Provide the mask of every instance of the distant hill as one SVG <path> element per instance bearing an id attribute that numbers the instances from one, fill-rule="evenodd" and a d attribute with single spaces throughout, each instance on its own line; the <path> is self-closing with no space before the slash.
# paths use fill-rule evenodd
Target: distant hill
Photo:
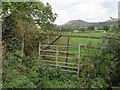
<path id="1" fill-rule="evenodd" d="M 108 20 L 102 22 L 98 22 L 98 24 L 92 26 L 99 27 L 101 27 L 107 25 L 111 26 L 109 25 L 115 25 L 117 28 L 118 24 L 118 19 L 116 18 Z"/>
<path id="2" fill-rule="evenodd" d="M 116 18 L 115 18 L 101 22 L 88 22 L 81 20 L 72 20 L 62 25 L 62 26 L 67 27 L 74 27 L 78 26 L 82 28 L 87 28 L 87 27 L 92 25 L 93 26 L 99 28 L 97 27 L 101 27 L 107 25 L 113 25 L 117 26 L 118 24 L 118 19 Z"/>
<path id="3" fill-rule="evenodd" d="M 69 27 L 70 25 L 70 27 L 77 26 L 83 27 L 87 27 L 91 24 L 87 22 L 82 20 L 72 20 L 62 25 L 63 26 Z"/>

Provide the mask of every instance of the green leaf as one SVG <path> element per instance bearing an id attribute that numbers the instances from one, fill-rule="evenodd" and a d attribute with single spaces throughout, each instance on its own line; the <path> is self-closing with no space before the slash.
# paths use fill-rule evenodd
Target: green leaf
<path id="1" fill-rule="evenodd" d="M 15 55 L 22 57 L 25 55 L 22 51 L 18 50 L 16 52 L 15 50 Z"/>

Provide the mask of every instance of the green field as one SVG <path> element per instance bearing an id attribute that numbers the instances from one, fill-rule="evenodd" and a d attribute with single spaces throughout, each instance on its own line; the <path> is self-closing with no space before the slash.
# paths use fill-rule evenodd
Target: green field
<path id="1" fill-rule="evenodd" d="M 106 35 L 106 33 L 65 33 L 63 34 L 70 35 L 76 35 L 83 36 L 87 36 L 100 37 Z"/>
<path id="2" fill-rule="evenodd" d="M 100 39 L 84 38 L 76 37 L 71 37 L 70 40 L 70 44 L 74 45 L 83 44 L 89 44 L 91 42 L 92 45 L 95 46 L 102 42 L 102 40 Z M 106 36 L 106 34 L 104 33 L 68 33 L 65 35 L 71 35 L 82 36 L 86 36 L 99 37 Z"/>
<path id="3" fill-rule="evenodd" d="M 75 45 L 84 44 L 85 47 L 85 45 L 88 46 L 86 45 L 90 46 L 97 47 L 101 44 L 99 43 L 102 43 L 102 39 L 85 38 L 75 37 L 70 37 L 69 44 L 70 45 Z M 86 58 L 85 55 L 88 56 L 95 56 L 95 54 L 96 54 L 101 50 L 88 48 L 81 47 L 80 50 L 81 60 L 80 60 L 81 62 L 82 58 Z M 63 33 L 66 35 L 71 35 L 82 36 L 86 36 L 99 37 L 106 36 L 106 34 L 104 33 Z M 59 39 L 56 43 L 57 44 L 62 44 L 66 45 L 67 43 L 67 41 L 68 37 L 63 37 Z M 68 51 L 73 52 L 78 52 L 78 50 L 79 52 L 78 47 L 70 47 L 68 50 Z M 76 62 L 76 60 L 74 59 L 68 59 L 68 61 L 69 63 L 74 62 Z M 65 62 L 66 60 L 67 59 L 60 58 L 57 60 Z M 72 54 L 74 55 L 69 55 L 69 57 L 77 57 L 78 54 Z M 66 48 L 59 48 L 59 51 L 66 51 Z M 60 56 L 62 56 L 66 57 L 66 54 L 60 54 Z M 55 58 L 50 58 L 53 60 L 55 60 Z M 54 49 L 55 51 L 55 48 Z"/>
<path id="4" fill-rule="evenodd" d="M 102 43 L 102 39 L 99 39 L 87 38 L 74 37 L 70 37 L 69 44 L 70 45 L 77 45 L 81 44 L 88 45 L 95 47 L 97 47 Z M 104 33 L 63 33 L 66 35 L 70 35 L 83 36 L 87 36 L 98 37 L 102 37 L 107 35 Z M 59 43 L 57 44 L 62 44 L 66 45 L 67 41 L 68 38 L 66 37 L 62 37 L 61 39 L 56 42 L 56 44 Z M 79 50 L 76 48 L 69 48 L 69 50 L 74 52 Z M 81 49 L 82 49 L 82 48 L 81 47 Z"/>

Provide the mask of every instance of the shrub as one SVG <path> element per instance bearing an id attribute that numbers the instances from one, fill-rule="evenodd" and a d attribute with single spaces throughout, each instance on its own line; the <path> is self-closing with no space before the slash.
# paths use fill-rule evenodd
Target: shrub
<path id="1" fill-rule="evenodd" d="M 43 73 L 45 69 L 46 68 L 43 68 L 44 65 L 42 63 L 40 58 L 39 60 L 36 56 L 32 57 L 28 56 L 27 58 L 22 52 L 18 50 L 17 49 L 14 53 L 10 53 L 12 52 L 7 53 L 6 59 L 3 62 L 3 88 L 37 88 L 39 86 L 40 88 L 40 84 L 42 87 L 42 81 Z"/>
<path id="2" fill-rule="evenodd" d="M 79 87 L 78 83 L 77 82 L 76 77 L 73 77 L 75 76 L 71 73 L 61 71 L 61 69 L 59 68 L 56 68 L 52 69 L 48 69 L 46 72 L 44 77 L 45 77 L 43 81 L 44 81 L 43 87 L 46 88 L 75 88 Z"/>
<path id="3" fill-rule="evenodd" d="M 113 38 L 109 40 L 106 46 L 107 47 L 109 48 L 107 49 L 106 50 L 105 48 L 104 53 L 106 56 L 109 56 L 107 57 L 110 62 L 111 60 L 111 67 L 112 71 L 111 69 L 111 75 L 110 73 L 111 77 L 111 81 L 112 85 L 117 86 L 119 86 L 120 84 L 120 80 L 118 79 L 120 76 L 120 72 L 119 74 L 120 70 L 119 67 L 120 69 L 120 35 L 117 31 L 117 33 L 115 33 L 115 35 L 109 37 Z M 119 35 L 116 35 L 117 34 Z"/>

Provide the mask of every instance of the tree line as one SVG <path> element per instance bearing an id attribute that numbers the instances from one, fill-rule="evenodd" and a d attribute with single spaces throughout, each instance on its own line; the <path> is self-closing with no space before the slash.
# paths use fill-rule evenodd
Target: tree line
<path id="1" fill-rule="evenodd" d="M 56 31 L 63 32 L 74 32 L 74 30 L 77 30 L 83 32 L 89 32 L 97 30 L 105 30 L 107 32 L 113 29 L 117 29 L 116 28 L 114 25 L 108 26 L 104 25 L 106 26 L 100 27 L 90 26 L 86 27 L 74 26 L 57 26 L 56 24 Z"/>

